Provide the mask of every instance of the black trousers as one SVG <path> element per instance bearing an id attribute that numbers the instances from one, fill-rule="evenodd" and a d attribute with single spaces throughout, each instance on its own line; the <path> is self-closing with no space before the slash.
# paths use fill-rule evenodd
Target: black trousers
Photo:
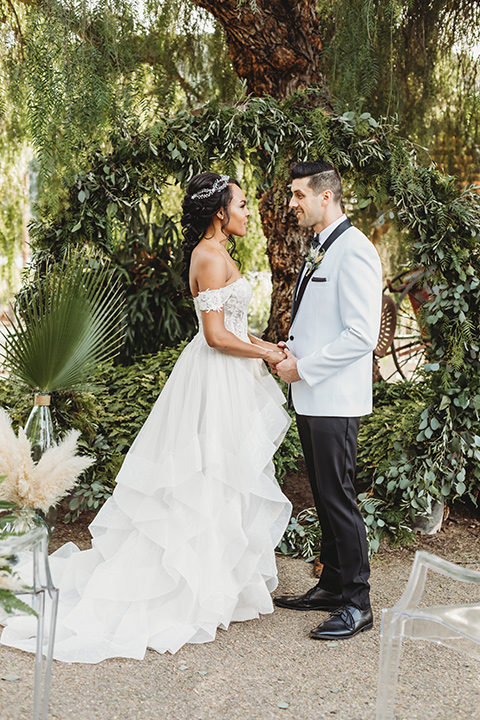
<path id="1" fill-rule="evenodd" d="M 365 525 L 357 504 L 353 482 L 355 474 L 359 417 L 324 417 L 297 415 L 297 425 L 322 532 L 322 539 L 320 560 L 324 566 L 318 586 L 342 596 L 344 602 L 355 605 L 363 610 L 369 608 L 369 586 L 368 581 L 370 573 Z"/>

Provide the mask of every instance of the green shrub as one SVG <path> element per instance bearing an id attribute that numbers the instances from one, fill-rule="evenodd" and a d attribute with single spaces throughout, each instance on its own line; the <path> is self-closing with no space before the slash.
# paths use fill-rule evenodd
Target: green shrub
<path id="1" fill-rule="evenodd" d="M 120 245 L 111 256 L 114 274 L 120 281 L 125 293 L 126 303 L 125 311 L 126 329 L 124 344 L 118 360 L 123 364 L 131 364 L 139 356 L 158 352 L 161 348 L 174 346 L 182 340 L 192 337 L 195 332 L 197 325 L 192 299 L 184 295 L 184 282 L 181 276 L 182 261 L 181 240 L 175 219 L 157 211 L 157 217 L 149 201 L 143 210 L 143 206 L 130 207 L 125 215 Z"/>
<path id="2" fill-rule="evenodd" d="M 363 419 L 359 436 L 357 475 L 359 483 L 365 491 L 359 495 L 360 506 L 365 518 L 371 552 L 377 549 L 383 536 L 399 544 L 413 539 L 412 525 L 418 515 L 429 515 L 434 500 L 452 501 L 461 497 L 467 497 L 476 505 L 480 483 L 480 422 L 478 416 L 480 405 L 480 381 L 467 387 L 461 373 L 457 373 L 459 383 L 456 388 L 445 388 L 440 396 L 435 381 L 438 376 L 430 377 L 430 365 L 426 364 L 423 382 L 416 383 L 380 384 L 375 387 L 374 395 L 376 408 L 373 414 Z"/>
<path id="3" fill-rule="evenodd" d="M 358 448 L 356 478 L 357 489 L 365 489 L 371 485 L 373 477 L 389 465 L 390 461 L 398 455 L 397 448 L 399 443 L 411 445 L 414 441 L 417 434 L 421 414 L 428 399 L 425 395 L 428 391 L 424 383 L 405 382 L 389 383 L 381 382 L 374 385 L 374 412 L 361 418 L 358 439 Z"/>

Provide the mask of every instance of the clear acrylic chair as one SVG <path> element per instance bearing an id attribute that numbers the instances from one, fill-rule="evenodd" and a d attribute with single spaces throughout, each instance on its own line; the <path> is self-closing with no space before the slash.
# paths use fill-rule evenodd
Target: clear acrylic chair
<path id="1" fill-rule="evenodd" d="M 378 685 L 376 720 L 393 720 L 398 676 L 403 638 L 422 639 L 446 646 L 480 660 L 480 593 L 478 603 L 423 607 L 419 606 L 429 569 L 456 581 L 478 584 L 480 590 L 480 572 L 464 568 L 451 562 L 444 560 L 424 551 L 418 551 L 404 592 L 399 601 L 394 607 L 382 611 L 381 638 Z"/>
<path id="2" fill-rule="evenodd" d="M 48 557 L 48 533 L 46 527 L 39 525 L 20 535 L 8 535 L 0 540 L 0 555 L 14 559 L 22 556 L 23 553 L 31 551 L 33 560 L 32 569 L 32 585 L 23 590 L 15 592 L 19 596 L 30 595 L 32 599 L 31 604 L 37 616 L 37 624 L 36 647 L 34 671 L 34 689 L 33 720 L 47 720 L 52 667 L 52 661 L 58 605 L 58 590 L 53 584 L 50 572 Z M 45 638 L 47 595 L 50 599 L 48 635 Z"/>

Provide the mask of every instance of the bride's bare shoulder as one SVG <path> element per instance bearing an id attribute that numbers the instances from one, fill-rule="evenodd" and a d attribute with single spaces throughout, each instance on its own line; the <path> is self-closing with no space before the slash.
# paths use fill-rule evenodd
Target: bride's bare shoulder
<path id="1" fill-rule="evenodd" d="M 217 248 L 207 245 L 198 244 L 192 253 L 191 264 L 191 272 L 200 287 L 205 281 L 210 282 L 214 279 L 217 287 L 226 284 L 228 277 L 228 266 L 225 257 Z"/>
<path id="2" fill-rule="evenodd" d="M 220 260 L 225 261 L 224 255 L 218 245 L 219 244 L 212 244 L 201 242 L 192 250 L 192 262 L 200 263 L 207 262 L 219 262 Z"/>

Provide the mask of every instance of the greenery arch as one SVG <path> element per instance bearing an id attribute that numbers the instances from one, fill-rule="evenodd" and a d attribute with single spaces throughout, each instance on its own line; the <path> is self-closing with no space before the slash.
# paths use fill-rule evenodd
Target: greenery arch
<path id="1" fill-rule="evenodd" d="M 454 178 L 442 175 L 433 164 L 423 165 L 415 147 L 398 136 L 395 128 L 385 121 L 376 121 L 369 113 L 335 115 L 318 107 L 321 92 L 311 88 L 282 102 L 269 97 L 253 98 L 235 107 L 210 103 L 197 115 L 184 112 L 174 117 L 163 116 L 145 133 L 128 127 L 111 135 L 109 152 L 99 149 L 92 155 L 90 168 L 75 177 L 67 189 L 67 200 L 56 214 L 33 224 L 31 234 L 39 262 L 44 253 L 61 253 L 71 242 L 89 242 L 112 253 L 115 223 L 127 224 L 142 199 L 158 197 L 170 177 L 183 185 L 191 175 L 211 167 L 234 175 L 239 162 L 248 162 L 253 169 L 259 193 L 268 191 L 274 203 L 285 205 L 285 185 L 292 160 L 325 157 L 334 162 L 348 182 L 356 189 L 356 210 L 386 216 L 408 236 L 410 264 L 427 268 L 432 294 L 421 319 L 428 342 L 427 359 L 421 389 L 405 384 L 395 389 L 377 388 L 377 413 L 367 420 L 361 435 L 360 476 L 368 487 L 361 497 L 373 550 L 384 532 L 396 533 L 407 518 L 430 511 L 432 499 L 465 496 L 476 502 L 480 486 L 480 336 L 480 275 L 479 254 L 480 196 L 473 188 L 459 189 Z M 276 252 L 284 252 L 288 239 L 278 238 Z M 290 259 L 292 281 L 297 269 Z"/>

